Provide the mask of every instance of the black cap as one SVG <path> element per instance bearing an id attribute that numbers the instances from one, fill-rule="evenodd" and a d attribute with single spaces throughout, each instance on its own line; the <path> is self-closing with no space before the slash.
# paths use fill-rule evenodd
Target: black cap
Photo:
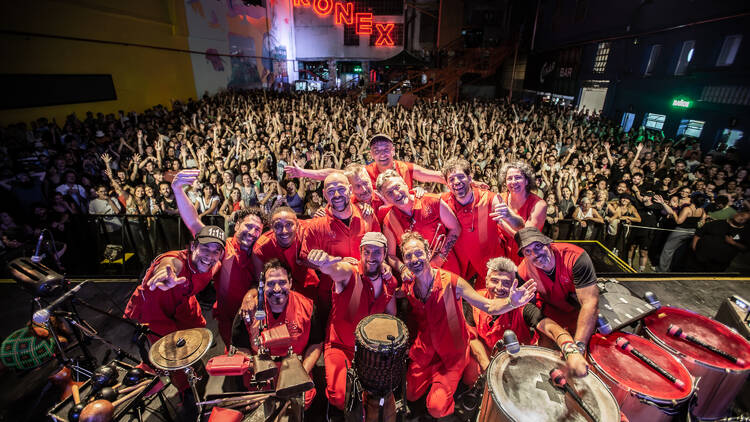
<path id="1" fill-rule="evenodd" d="M 226 238 L 225 235 L 224 230 L 217 226 L 209 225 L 211 226 L 204 226 L 200 231 L 195 237 L 195 240 L 200 244 L 217 243 L 224 247 Z"/>
<path id="2" fill-rule="evenodd" d="M 535 242 L 539 242 L 543 244 L 548 245 L 552 243 L 552 239 L 544 235 L 535 227 L 526 227 L 517 231 L 515 235 L 515 240 L 518 246 L 518 255 L 522 257 L 523 255 L 522 250 L 526 247 Z"/>

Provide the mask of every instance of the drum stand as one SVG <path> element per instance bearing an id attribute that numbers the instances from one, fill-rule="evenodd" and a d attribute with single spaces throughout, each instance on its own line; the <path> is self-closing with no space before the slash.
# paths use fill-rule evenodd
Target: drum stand
<path id="1" fill-rule="evenodd" d="M 201 403 L 202 399 L 199 395 L 197 387 L 197 383 L 202 379 L 195 371 L 190 365 L 184 369 L 186 376 L 195 400 L 197 413 L 197 421 L 200 422 L 203 412 L 203 405 L 199 403 Z"/>

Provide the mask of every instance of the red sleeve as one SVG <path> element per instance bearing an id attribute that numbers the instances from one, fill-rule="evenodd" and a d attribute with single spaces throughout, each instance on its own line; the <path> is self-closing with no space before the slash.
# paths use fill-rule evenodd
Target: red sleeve
<path id="1" fill-rule="evenodd" d="M 299 257 L 300 261 L 307 262 L 307 256 L 312 249 L 316 249 L 317 241 L 317 224 L 311 220 L 310 221 L 305 228 L 300 230 L 301 237 Z"/>

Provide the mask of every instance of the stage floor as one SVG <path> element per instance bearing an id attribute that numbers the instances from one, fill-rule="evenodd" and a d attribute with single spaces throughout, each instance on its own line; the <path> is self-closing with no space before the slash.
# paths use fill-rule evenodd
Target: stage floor
<path id="1" fill-rule="evenodd" d="M 709 317 L 714 317 L 722 301 L 735 294 L 750 300 L 750 278 L 693 277 L 637 276 L 626 274 L 614 277 L 640 297 L 647 291 L 655 292 L 662 304 L 688 309 Z M 23 374 L 7 369 L 0 378 L 0 421 L 41 421 L 48 408 L 55 404 L 54 389 L 42 393 L 48 375 L 55 371 L 56 361 Z M 31 296 L 10 280 L 0 281 L 0 320 L 5 321 L 0 328 L 0 338 L 4 338 L 24 325 L 30 318 Z M 130 295 L 136 286 L 135 280 L 115 281 L 100 280 L 81 289 L 80 298 L 96 306 L 121 315 Z M 82 307 L 79 312 L 102 336 L 133 355 L 138 356 L 137 349 L 130 341 L 134 330 L 129 325 L 108 318 Z M 221 393 L 224 377 L 211 377 L 206 388 L 207 393 Z M 215 334 L 216 343 L 209 351 L 204 360 L 224 352 L 224 345 L 219 336 Z M 107 353 L 107 348 L 95 339 L 90 346 L 93 354 L 100 359 Z M 216 323 L 210 316 L 210 304 L 205 304 L 203 311 L 210 329 L 216 334 Z M 166 394 L 172 403 L 178 404 L 175 388 L 169 387 Z M 318 403 L 315 415 L 323 415 L 325 411 L 324 404 Z M 162 421 L 160 417 L 146 415 L 144 421 Z"/>

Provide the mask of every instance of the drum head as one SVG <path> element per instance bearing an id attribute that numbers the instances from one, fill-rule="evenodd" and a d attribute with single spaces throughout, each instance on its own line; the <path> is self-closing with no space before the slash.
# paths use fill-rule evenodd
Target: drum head
<path id="1" fill-rule="evenodd" d="M 680 308 L 662 307 L 644 319 L 646 331 L 649 336 L 671 349 L 696 361 L 718 368 L 739 371 L 750 369 L 750 343 L 738 334 L 732 331 L 724 325 L 710 318 Z M 666 334 L 670 324 L 680 327 L 684 333 L 695 337 L 706 343 L 745 361 L 745 366 L 738 365 L 718 355 L 688 341 Z"/>
<path id="2" fill-rule="evenodd" d="M 552 369 L 558 368 L 564 370 L 565 365 L 557 353 L 551 350 L 533 346 L 522 346 L 520 352 L 513 357 L 505 351 L 493 359 L 487 371 L 488 389 L 497 407 L 512 420 L 526 422 L 589 421 L 582 411 L 569 396 L 552 384 L 549 379 L 549 374 Z M 582 378 L 567 377 L 568 382 L 595 414 L 600 421 L 620 421 L 619 407 L 614 397 L 603 382 L 593 372 Z"/>
<path id="3" fill-rule="evenodd" d="M 153 344 L 149 351 L 149 357 L 153 365 L 158 368 L 169 371 L 182 369 L 192 365 L 202 358 L 210 347 L 213 340 L 213 336 L 210 330 L 203 328 L 194 328 L 192 329 L 182 330 L 171 333 L 163 337 Z"/>
<path id="4" fill-rule="evenodd" d="M 372 350 L 381 350 L 392 345 L 396 346 L 408 343 L 408 330 L 405 324 L 399 319 L 391 315 L 385 314 L 373 314 L 362 319 L 356 327 L 355 337 L 361 345 Z"/>
<path id="5" fill-rule="evenodd" d="M 663 402 L 680 401 L 687 400 L 692 394 L 692 381 L 689 371 L 670 353 L 653 343 L 641 337 L 627 333 L 615 332 L 608 336 L 596 334 L 592 337 L 589 346 L 590 358 L 599 368 L 617 383 L 626 389 Z M 625 338 L 632 346 L 685 384 L 685 390 L 681 389 L 637 358 L 632 353 L 624 351 L 616 346 L 616 340 L 621 337 Z"/>

